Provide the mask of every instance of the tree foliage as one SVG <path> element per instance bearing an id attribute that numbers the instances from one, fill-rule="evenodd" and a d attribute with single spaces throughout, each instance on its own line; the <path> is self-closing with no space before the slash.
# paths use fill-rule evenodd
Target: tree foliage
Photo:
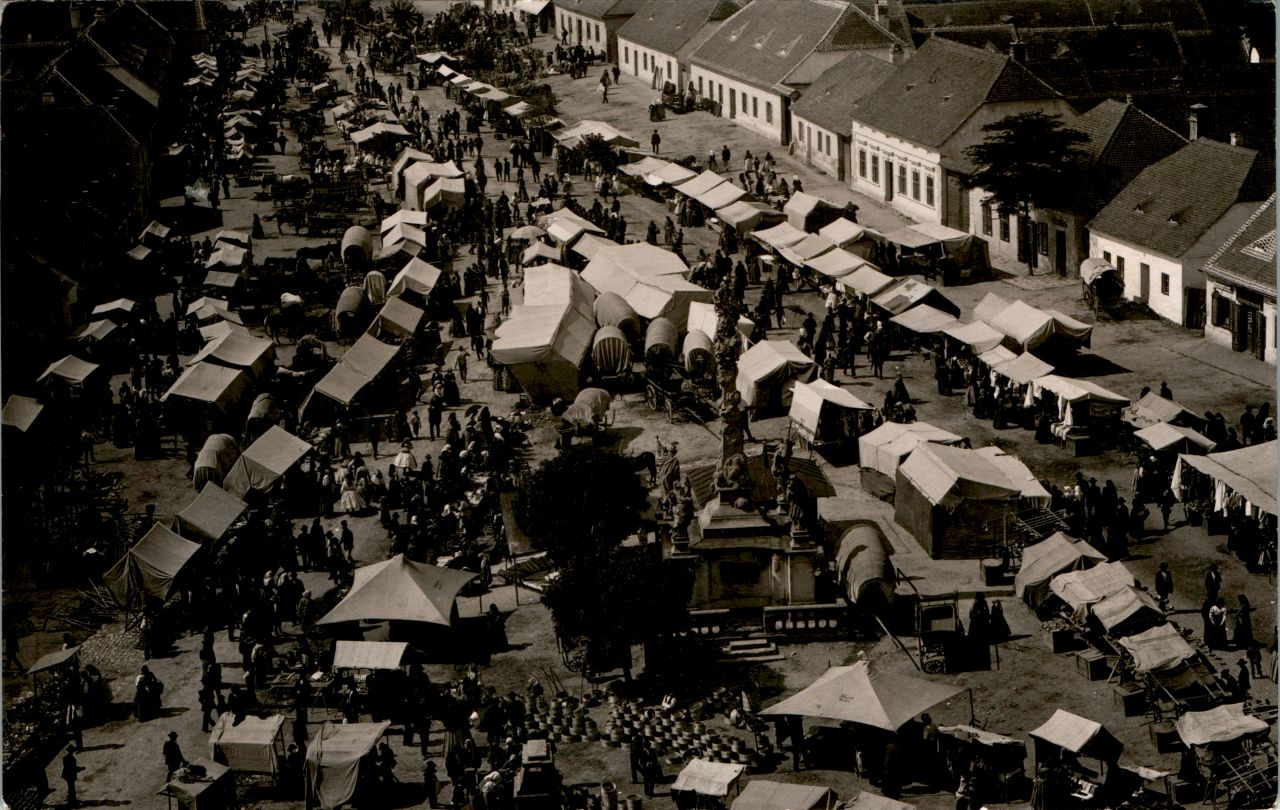
<path id="1" fill-rule="evenodd" d="M 1087 155 L 1081 148 L 1088 136 L 1064 125 L 1060 116 L 1036 112 L 1027 112 L 1009 116 L 984 126 L 985 140 L 968 148 L 965 152 L 976 168 L 966 181 L 967 187 L 984 189 L 990 202 L 1001 211 L 1025 215 L 1033 208 L 1071 208 L 1077 201 L 1082 167 Z"/>

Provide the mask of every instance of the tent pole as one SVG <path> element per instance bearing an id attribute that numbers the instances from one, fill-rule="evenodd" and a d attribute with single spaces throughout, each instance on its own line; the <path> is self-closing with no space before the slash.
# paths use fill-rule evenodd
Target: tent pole
<path id="1" fill-rule="evenodd" d="M 970 708 L 970 725 L 976 727 L 976 714 L 974 704 L 973 692 L 972 688 L 967 689 Z"/>

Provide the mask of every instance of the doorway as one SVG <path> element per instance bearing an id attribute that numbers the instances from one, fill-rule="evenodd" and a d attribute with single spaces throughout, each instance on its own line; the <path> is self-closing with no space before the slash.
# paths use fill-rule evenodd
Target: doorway
<path id="1" fill-rule="evenodd" d="M 885 201 L 891 201 L 894 197 L 894 165 L 892 161 L 886 159 L 884 162 L 884 174 L 885 178 L 884 195 Z"/>
<path id="2" fill-rule="evenodd" d="M 736 89 L 730 87 L 729 94 L 729 119 L 734 120 L 736 117 L 736 102 L 737 98 Z"/>
<path id="3" fill-rule="evenodd" d="M 1055 241 L 1054 252 L 1054 266 L 1059 275 L 1067 275 L 1067 266 L 1068 262 L 1067 253 L 1067 233 L 1065 229 L 1060 228 L 1056 228 L 1054 234 Z"/>

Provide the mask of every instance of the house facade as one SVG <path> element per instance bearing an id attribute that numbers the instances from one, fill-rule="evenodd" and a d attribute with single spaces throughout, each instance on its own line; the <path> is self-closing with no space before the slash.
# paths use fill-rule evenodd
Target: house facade
<path id="1" fill-rule="evenodd" d="M 607 61 L 617 62 L 617 31 L 635 12 L 641 4 L 641 0 L 555 0 L 556 35 L 561 43 L 569 46 L 578 45 L 597 53 L 602 52 L 607 53 Z"/>
<path id="2" fill-rule="evenodd" d="M 857 6 L 833 0 L 755 0 L 723 23 L 690 57 L 690 81 L 699 97 L 712 100 L 714 113 L 735 122 L 783 146 L 791 143 L 794 130 L 790 105 L 826 72 L 854 50 L 891 62 L 896 48 L 910 47 Z"/>
<path id="3" fill-rule="evenodd" d="M 1275 200 L 1274 192 L 1204 265 L 1207 305 L 1205 328 L 1206 339 L 1239 352 L 1248 352 L 1258 359 L 1274 365 L 1277 361 L 1276 310 L 1277 306 Z"/>
<path id="4" fill-rule="evenodd" d="M 846 55 L 842 61 L 825 72 L 793 105 L 793 113 L 795 154 L 807 165 L 843 181 L 848 181 L 852 159 L 850 121 L 857 102 L 874 89 L 895 69 L 894 64 L 863 53 L 855 52 Z"/>
<path id="5" fill-rule="evenodd" d="M 690 77 L 689 56 L 710 37 L 723 21 L 738 11 L 741 4 L 730 0 L 683 0 L 679 3 L 672 3 L 667 0 L 647 0 L 618 31 L 618 64 L 622 73 L 649 84 L 653 89 L 661 89 L 665 82 L 671 82 L 683 91 L 688 86 Z"/>
<path id="6" fill-rule="evenodd" d="M 1013 57 L 936 38 L 926 42 L 910 59 L 856 105 L 851 128 L 853 170 L 851 188 L 883 201 L 910 218 L 968 231 L 971 227 L 970 194 L 963 179 L 973 170 L 964 150 L 983 139 L 982 127 L 1011 115 L 1033 111 L 1070 116 L 1074 111 L 1061 95 L 1034 76 Z"/>
<path id="7" fill-rule="evenodd" d="M 1204 327 L 1207 287 L 1202 267 L 1220 246 L 1243 224 L 1274 188 L 1274 171 L 1257 151 L 1199 138 L 1141 172 L 1110 201 L 1089 224 L 1089 257 L 1101 258 L 1116 267 L 1124 282 L 1124 298 L 1144 304 L 1160 317 L 1191 328 Z"/>

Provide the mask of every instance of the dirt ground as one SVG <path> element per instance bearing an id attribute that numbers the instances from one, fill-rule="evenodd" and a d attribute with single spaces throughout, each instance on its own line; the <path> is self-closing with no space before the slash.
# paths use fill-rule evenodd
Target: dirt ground
<path id="1" fill-rule="evenodd" d="M 1070 659 L 1046 650 L 1036 618 L 1011 598 L 1005 611 L 1015 638 L 1001 646 L 999 669 L 940 677 L 972 690 L 933 712 L 941 724 L 969 722 L 971 713 L 991 730 L 1022 738 L 1060 707 L 1102 722 L 1126 744 L 1126 760 L 1155 767 L 1176 768 L 1176 758 L 1154 752 L 1145 718 L 1125 718 L 1112 701 L 1110 684 L 1084 680 Z M 1168 380 L 1179 400 L 1197 410 L 1221 410 L 1232 420 L 1246 403 L 1274 402 L 1274 389 L 1258 369 L 1211 365 L 1187 355 L 1199 336 L 1161 321 L 1138 318 L 1096 326 L 1092 346 L 1070 372 L 1135 398 L 1140 387 Z M 166 687 L 164 717 L 144 724 L 122 718 L 86 732 L 80 792 L 84 806 L 156 806 L 164 772 L 160 750 L 168 730 L 177 731 L 188 759 L 209 755 L 196 708 L 198 637 L 179 639 L 174 654 L 149 662 Z M 1017 429 L 998 431 L 972 418 L 958 397 L 940 398 L 933 392 L 931 368 L 924 358 L 901 356 L 892 363 L 901 367 L 921 418 L 970 437 L 976 447 L 994 443 L 1023 459 L 1038 476 L 1063 483 L 1078 469 L 1101 480 L 1112 479 L 1126 498 L 1131 493 L 1132 460 L 1116 452 L 1077 460 Z M 1274 628 L 1275 584 L 1268 578 L 1250 574 L 1199 528 L 1180 526 L 1169 532 L 1154 531 L 1133 546 L 1132 569 L 1147 583 L 1160 559 L 1170 561 L 1176 579 L 1175 608 L 1199 631 L 1200 579 L 1209 560 L 1219 561 L 1225 574 L 1224 593 L 1245 592 L 1253 599 L 1257 637 L 1269 640 Z M 485 682 L 520 692 L 531 676 L 549 684 L 552 672 L 573 695 L 588 687 L 565 668 L 556 647 L 549 617 L 532 592 L 502 585 L 482 598 L 509 613 L 509 650 L 497 654 L 482 671 Z M 782 645 L 785 660 L 773 664 L 689 670 L 690 679 L 729 686 L 747 684 L 757 702 L 796 691 L 830 666 L 850 662 L 860 650 L 888 672 L 911 674 L 914 664 L 887 639 L 876 644 L 826 643 Z M 660 122 L 664 153 L 700 155 L 726 144 L 735 153 L 772 151 L 787 172 L 801 176 L 807 189 L 840 203 L 853 198 L 861 207 L 859 220 L 879 229 L 907 223 L 899 215 L 786 158 L 784 149 L 703 112 Z M 892 522 L 891 507 L 860 490 L 856 466 L 823 465 L 840 495 L 820 504 L 824 518 L 835 521 L 872 516 L 886 528 L 898 567 L 933 593 L 981 589 L 977 562 L 935 563 Z M 669 423 L 649 410 L 637 392 L 617 398 L 612 417 L 622 452 L 654 450 L 657 438 L 679 440 L 685 467 L 716 458 L 719 446 L 718 427 Z M 550 78 L 565 120 L 604 119 L 646 142 L 650 89 L 626 77 L 605 106 L 594 91 L 598 69 L 586 79 Z M 179 511 L 193 495 L 181 458 L 135 463 L 126 451 L 99 450 L 100 468 L 124 470 L 127 494 L 134 509 L 155 502 L 162 517 Z M 967 312 L 988 290 L 1079 316 L 1077 284 L 1015 277 L 945 291 Z M 640 792 L 628 782 L 626 753 L 596 743 L 561 743 L 558 758 L 568 783 L 618 781 L 624 794 Z M 86 653 L 112 680 L 118 701 L 132 699 L 132 678 L 143 661 L 130 636 L 111 625 L 92 640 Z M 420 756 L 390 737 L 399 758 L 400 791 L 369 807 L 423 806 Z M 830 785 L 845 799 L 868 785 L 847 771 L 813 770 L 791 775 L 789 762 L 780 765 L 781 780 Z M 389 543 L 374 518 L 353 518 L 357 561 L 366 564 L 387 558 Z M 248 229 L 253 214 L 270 210 L 235 188 L 215 226 Z M 486 402 L 499 414 L 511 409 L 515 395 L 494 393 L 484 367 L 462 388 L 465 402 Z M 639 238 L 650 218 L 660 222 L 666 211 L 648 199 L 627 194 L 622 201 L 632 238 Z M 246 807 L 301 808 L 301 802 L 245 781 Z M 24 639 L 21 655 L 27 663 L 61 643 L 56 621 L 50 631 Z M 289 254 L 315 239 L 277 235 L 255 244 L 255 255 Z M 890 381 L 840 378 L 862 399 L 878 403 Z M 926 810 L 955 806 L 951 795 L 909 789 L 906 799 Z M 756 439 L 785 437 L 786 418 L 772 416 L 751 426 Z M 689 253 L 716 246 L 714 234 L 703 228 L 686 232 Z M 436 87 L 418 93 L 432 114 L 450 106 Z M 54 790 L 46 804 L 61 805 L 63 793 L 56 760 L 47 771 Z M 535 461 L 552 453 L 550 429 L 535 434 Z M 284 172 L 297 169 L 296 144 L 291 142 L 286 156 L 273 159 Z M 456 677 L 457 667 L 433 664 L 429 674 L 437 682 Z M 814 293 L 794 296 L 791 302 L 816 312 L 822 304 Z M 235 647 L 218 634 L 220 659 L 238 663 Z M 801 317 L 797 315 L 770 337 L 794 338 Z M 662 810 L 674 807 L 665 787 L 649 805 Z M 462 616 L 477 615 L 482 605 L 472 598 L 459 606 Z M 414 452 L 437 454 L 440 443 L 418 441 Z M 486 134 L 486 159 L 506 146 Z M 22 688 L 23 678 L 9 678 L 5 690 Z M 307 583 L 322 588 L 323 576 L 311 573 Z M 591 714 L 604 727 L 605 707 Z M 419 3 L 430 12 L 442 3 Z M 645 669 L 637 648 L 638 671 Z"/>

